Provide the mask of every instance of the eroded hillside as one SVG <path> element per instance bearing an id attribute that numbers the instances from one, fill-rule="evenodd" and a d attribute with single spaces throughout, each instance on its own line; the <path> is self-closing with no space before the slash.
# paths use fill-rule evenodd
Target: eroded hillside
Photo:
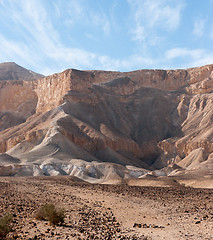
<path id="1" fill-rule="evenodd" d="M 213 64 L 199 68 L 180 70 L 142 70 L 131 72 L 84 71 L 69 69 L 61 73 L 52 75 L 35 81 L 2 81 L 0 88 L 0 110 L 9 112 L 17 118 L 17 123 L 4 124 L 1 116 L 0 129 L 0 151 L 1 175 L 45 175 L 70 174 L 91 181 L 105 181 L 111 179 L 135 178 L 148 176 L 192 174 L 199 174 L 203 176 L 211 176 L 213 168 L 212 114 L 213 88 Z M 6 113 L 3 118 L 8 119 Z"/>

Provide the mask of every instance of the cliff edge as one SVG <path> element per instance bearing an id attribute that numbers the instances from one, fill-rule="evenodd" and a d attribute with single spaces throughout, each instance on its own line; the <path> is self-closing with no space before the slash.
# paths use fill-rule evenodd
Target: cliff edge
<path id="1" fill-rule="evenodd" d="M 175 176 L 193 174 L 212 176 L 213 166 L 213 132 L 212 128 L 213 114 L 212 110 L 213 94 L 213 65 L 183 70 L 141 70 L 130 72 L 92 71 L 81 71 L 73 69 L 68 69 L 63 72 L 35 80 L 0 81 L 0 111 L 8 114 L 1 115 L 0 122 L 0 151 L 1 175 L 47 175 L 70 174 L 91 181 L 115 178 L 140 178 L 146 175 L 159 176 Z M 17 123 L 5 124 L 1 123 L 3 117 L 6 119 L 10 118 L 9 113 L 18 118 Z M 11 163 L 16 167 L 11 170 Z"/>

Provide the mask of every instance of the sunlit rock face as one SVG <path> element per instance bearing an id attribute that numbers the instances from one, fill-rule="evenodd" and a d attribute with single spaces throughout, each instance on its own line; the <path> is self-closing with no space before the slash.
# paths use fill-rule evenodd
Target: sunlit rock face
<path id="1" fill-rule="evenodd" d="M 82 71 L 71 69 L 36 80 L 0 81 L 0 132 L 0 161 L 1 167 L 0 174 L 16 175 L 49 175 L 68 174 L 88 179 L 131 178 L 141 177 L 146 174 L 157 175 L 176 175 L 194 171 L 199 172 L 201 168 L 207 175 L 212 173 L 212 159 L 211 155 L 213 151 L 212 131 L 213 72 L 213 65 L 198 68 L 182 70 L 142 70 L 131 72 L 94 71 Z"/>
<path id="2" fill-rule="evenodd" d="M 35 73 L 20 66 L 16 64 L 11 62 L 5 63 L 0 63 L 0 131 L 18 124 L 24 122 L 27 118 L 35 113 L 38 99 L 37 95 L 34 90 L 35 90 L 36 79 L 44 77 L 43 75 Z"/>

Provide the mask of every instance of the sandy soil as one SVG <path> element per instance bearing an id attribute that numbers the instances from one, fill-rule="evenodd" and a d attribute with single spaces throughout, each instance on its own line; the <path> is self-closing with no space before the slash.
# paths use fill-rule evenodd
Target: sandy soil
<path id="1" fill-rule="evenodd" d="M 124 184 L 120 185 L 94 185 L 82 182 L 76 182 L 75 178 L 67 177 L 10 177 L 8 178 L 0 178 L 0 215 L 10 211 L 14 215 L 13 220 L 13 227 L 14 231 L 9 235 L 13 239 L 102 239 L 176 239 L 213 239 L 213 189 L 195 189 L 182 186 L 162 187 L 128 186 Z M 66 217 L 64 226 L 51 226 L 48 222 L 35 220 L 34 215 L 35 211 L 44 203 L 53 203 L 66 210 Z"/>

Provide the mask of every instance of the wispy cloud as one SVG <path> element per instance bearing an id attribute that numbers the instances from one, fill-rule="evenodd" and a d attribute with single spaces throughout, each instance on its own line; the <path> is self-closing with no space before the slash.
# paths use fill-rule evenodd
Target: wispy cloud
<path id="1" fill-rule="evenodd" d="M 209 52 L 204 49 L 197 49 L 179 48 L 174 48 L 169 50 L 168 50 L 165 55 L 165 59 L 168 61 L 170 61 L 176 58 L 176 59 L 179 58 L 182 62 L 182 67 L 184 68 L 188 67 L 192 67 L 192 66 L 196 67 L 204 65 L 213 63 L 213 53 Z"/>
<path id="2" fill-rule="evenodd" d="M 180 30 L 182 12 L 186 4 L 186 0 L 127 0 L 121 4 L 120 1 L 113 1 L 113 5 L 99 3 L 99 1 L 92 1 L 94 5 L 90 6 L 90 1 L 86 0 L 56 0 L 52 1 L 34 0 L 0 0 L 0 18 L 1 24 L 0 43 L 0 61 L 15 61 L 20 64 L 32 66 L 32 70 L 48 75 L 54 72 L 59 72 L 67 68 L 90 69 L 100 69 L 126 71 L 144 68 L 170 68 L 176 62 L 180 63 L 182 67 L 193 65 L 201 65 L 213 62 L 213 54 L 201 47 L 191 49 L 189 45 L 180 45 L 178 41 L 170 45 L 169 51 L 167 43 L 171 40 L 170 36 L 180 37 L 175 34 Z M 194 26 L 190 26 L 195 35 L 200 37 L 196 38 L 196 41 L 202 40 L 202 38 L 210 23 L 205 19 L 196 19 Z M 122 6 L 125 14 L 119 12 Z M 213 27 L 209 34 L 213 37 Z M 123 46 L 117 51 L 116 47 Z M 103 6 L 107 6 L 107 9 L 103 9 Z M 93 45 L 90 49 L 90 43 Z M 111 46 L 113 50 L 110 52 Z"/>
<path id="3" fill-rule="evenodd" d="M 130 6 L 132 11 L 132 17 L 135 25 L 131 31 L 133 35 L 133 40 L 140 41 L 147 41 L 147 38 L 152 35 L 156 28 L 167 31 L 173 31 L 177 29 L 179 25 L 181 18 L 181 11 L 184 7 L 184 3 L 182 0 L 178 1 L 173 1 L 173 2 L 166 0 L 152 0 L 154 1 L 146 0 L 142 1 L 138 0 L 127 0 Z"/>
<path id="4" fill-rule="evenodd" d="M 194 49 L 190 50 L 192 49 L 182 48 L 175 48 L 168 50 L 166 53 L 166 58 L 168 59 L 172 59 L 182 57 L 188 57 L 188 56 L 193 58 L 196 59 L 200 58 L 203 55 L 204 51 L 203 49 Z"/>
<path id="5" fill-rule="evenodd" d="M 47 71 L 43 71 L 44 67 L 44 63 L 41 55 L 38 53 L 32 48 L 23 43 L 19 42 L 14 42 L 16 41 L 6 39 L 3 35 L 0 34 L 0 43 L 1 41 L 0 48 L 0 61 L 3 62 L 12 61 L 26 67 L 26 65 L 31 66 L 33 67 L 31 69 L 35 71 L 36 69 L 40 70 L 40 73 L 47 74 L 51 73 L 51 68 L 47 73 Z"/>
<path id="6" fill-rule="evenodd" d="M 68 47 L 64 46 L 60 38 L 59 34 L 54 28 L 49 17 L 45 8 L 41 1 L 37 0 L 29 0 L 27 1 L 21 0 L 17 1 L 19 3 L 8 0 L 10 5 L 11 13 L 11 17 L 13 21 L 16 25 L 21 26 L 23 37 L 27 33 L 28 40 L 30 40 L 26 46 L 23 42 L 15 42 L 0 35 L 0 39 L 1 43 L 0 48 L 2 56 L 0 57 L 6 56 L 9 58 L 26 60 L 24 61 L 34 66 L 38 66 L 37 62 L 41 62 L 39 63 L 41 73 L 48 74 L 52 72 L 47 72 L 48 68 L 45 68 L 46 70 L 41 69 L 42 63 L 47 59 L 58 62 L 55 67 L 54 65 L 55 70 L 70 66 L 78 68 L 80 67 L 85 68 L 93 67 L 94 62 L 98 57 L 94 53 L 81 49 Z M 21 14 L 17 13 L 17 7 L 21 10 Z M 103 26 L 107 29 L 104 29 L 105 32 L 109 31 L 107 26 Z M 94 20 L 98 22 L 98 19 Z"/>
<path id="7" fill-rule="evenodd" d="M 204 54 L 190 63 L 192 64 L 188 66 L 191 66 L 189 67 L 194 66 L 199 67 L 205 65 L 212 64 L 213 62 L 213 53 L 211 52 L 204 51 Z"/>
<path id="8" fill-rule="evenodd" d="M 39 70 L 45 74 L 49 74 L 48 69 L 44 70 L 41 67 L 47 59 L 57 62 L 54 67 L 56 71 L 66 67 L 71 66 L 74 68 L 94 68 L 94 66 L 97 62 L 100 56 L 95 53 L 83 49 L 65 46 L 58 31 L 54 27 L 43 1 L 37 0 L 18 0 L 20 1 L 7 0 L 8 5 L 3 7 L 7 8 L 9 5 L 10 13 L 10 17 L 13 22 L 15 28 L 24 37 L 23 42 L 14 41 L 1 35 L 0 36 L 1 45 L 0 46 L 1 53 L 0 55 L 3 62 L 4 56 L 15 59 L 22 59 L 33 66 L 40 66 Z M 68 11 L 73 11 L 68 14 L 74 22 L 78 19 L 80 19 L 83 25 L 87 20 L 87 24 L 93 24 L 101 28 L 104 34 L 110 34 L 110 24 L 105 15 L 103 16 L 87 11 L 83 4 L 79 4 L 79 1 L 69 1 L 69 6 Z M 55 5 L 56 14 L 60 17 L 60 9 Z M 25 46 L 24 40 L 28 39 L 28 44 Z M 0 3 L 4 4 L 4 1 Z M 4 11 L 2 8 L 0 11 Z"/>
<path id="9" fill-rule="evenodd" d="M 102 67 L 107 70 L 112 70 L 119 71 L 117 70 L 126 71 L 135 70 L 139 69 L 143 67 L 146 68 L 146 67 L 151 65 L 154 64 L 154 60 L 150 58 L 143 57 L 136 54 L 135 55 L 131 55 L 124 59 L 115 59 L 108 56 L 99 56 L 98 62 L 100 63 L 99 69 Z"/>
<path id="10" fill-rule="evenodd" d="M 76 23 L 87 26 L 92 26 L 100 28 L 103 32 L 103 33 L 107 35 L 110 33 L 111 29 L 111 25 L 109 20 L 103 9 L 99 8 L 98 11 L 94 9 L 90 8 L 89 4 L 91 4 L 87 1 L 83 0 L 77 0 L 79 1 L 73 0 L 71 0 L 66 3 L 66 5 L 67 17 L 65 18 L 65 22 L 71 27 Z"/>
<path id="11" fill-rule="evenodd" d="M 194 28 L 193 32 L 195 36 L 200 37 L 202 37 L 204 34 L 205 29 L 206 19 L 196 19 L 194 23 Z"/>
<path id="12" fill-rule="evenodd" d="M 31 54 L 30 53 L 30 49 L 26 45 L 21 43 L 17 43 L 14 41 L 6 39 L 5 37 L 0 34 L 0 40 L 1 44 L 0 45 L 0 58 L 4 61 L 5 56 L 18 59 L 18 58 L 22 60 L 22 61 L 26 61 L 32 64 L 34 63 L 34 61 Z"/>

